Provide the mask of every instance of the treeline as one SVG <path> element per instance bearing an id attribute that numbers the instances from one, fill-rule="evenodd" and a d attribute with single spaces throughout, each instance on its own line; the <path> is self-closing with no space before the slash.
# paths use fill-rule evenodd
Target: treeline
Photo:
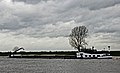
<path id="1" fill-rule="evenodd" d="M 52 54 L 65 55 L 75 55 L 76 53 L 76 51 L 53 51 L 55 52 L 51 51 L 47 52 L 49 51 L 43 51 L 39 52 L 17 52 L 13 54 L 22 54 L 27 55 L 34 54 L 38 55 L 47 54 Z M 0 52 L 0 56 L 8 56 L 10 53 L 11 52 Z"/>
<path id="2" fill-rule="evenodd" d="M 51 54 L 64 55 L 76 55 L 76 52 L 78 51 L 53 51 L 55 52 L 51 51 L 47 52 L 48 51 L 43 51 L 39 52 L 16 52 L 16 54 L 27 54 L 25 55 L 34 54 L 38 55 L 47 54 Z M 111 52 L 105 51 L 84 51 L 87 53 L 109 53 L 113 56 L 120 56 L 120 51 L 109 51 Z M 10 53 L 11 52 L 0 52 L 0 56 L 8 56 Z"/>
<path id="3" fill-rule="evenodd" d="M 110 51 L 110 54 L 113 56 L 120 56 L 120 51 Z"/>

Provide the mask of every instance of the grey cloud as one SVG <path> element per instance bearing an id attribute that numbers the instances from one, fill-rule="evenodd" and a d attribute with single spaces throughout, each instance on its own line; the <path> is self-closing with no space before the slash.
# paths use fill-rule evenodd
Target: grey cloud
<path id="1" fill-rule="evenodd" d="M 119 26 L 116 28 L 112 26 L 106 26 L 103 28 L 96 29 L 95 33 L 115 33 L 120 32 L 120 29 L 118 27 L 120 27 L 120 26 Z"/>
<path id="2" fill-rule="evenodd" d="M 119 3 L 120 1 L 118 0 L 105 0 L 107 1 L 99 0 L 83 0 L 65 0 L 67 1 L 61 0 L 49 0 L 52 2 L 46 2 L 42 3 L 38 0 L 33 1 L 29 0 L 23 0 L 21 1 L 28 2 L 36 2 L 38 1 L 38 4 L 31 5 L 27 4 L 14 4 L 11 6 L 5 8 L 9 8 L 8 9 L 7 13 L 12 16 L 8 18 L 8 20 L 7 21 L 5 17 L 4 20 L 4 22 L 2 21 L 0 29 L 4 29 L 11 30 L 13 33 L 13 30 L 17 30 L 14 32 L 17 34 L 23 34 L 36 37 L 39 36 L 37 37 L 43 36 L 41 37 L 47 36 L 51 37 L 58 36 L 68 36 L 69 33 L 72 27 L 68 27 L 72 25 L 70 25 L 64 28 L 66 29 L 60 30 L 60 29 L 64 27 L 58 27 L 61 26 L 55 23 L 62 22 L 64 23 L 60 24 L 63 25 L 68 22 L 75 21 L 74 26 L 77 25 L 81 25 L 81 22 L 82 24 L 87 26 L 90 32 L 94 32 L 96 33 L 103 32 L 107 31 L 105 32 L 111 33 L 118 32 L 118 30 L 114 30 L 104 28 L 106 27 L 99 29 L 96 28 L 98 27 L 105 26 L 109 24 L 111 20 L 116 18 L 119 17 L 119 7 L 120 9 Z M 51 28 L 45 28 L 47 27 L 52 24 Z M 3 14 L 7 12 L 3 10 Z M 111 22 L 111 26 L 113 26 L 113 22 Z M 8 22 L 9 18 L 11 18 L 12 19 Z M 15 0 L 13 1 L 18 1 L 19 3 L 19 0 Z M 27 32 L 28 30 L 32 32 Z M 3 8 L 5 6 L 4 4 Z M 6 15 L 3 16 L 6 16 L 7 14 Z M 49 31 L 50 30 L 52 31 Z M 47 32 L 48 31 L 50 32 Z"/>
<path id="3" fill-rule="evenodd" d="M 52 45 L 57 43 L 55 43 L 57 40 L 61 40 L 62 43 L 64 41 L 61 39 L 66 39 L 70 33 L 72 28 L 76 26 L 84 25 L 89 29 L 89 33 L 90 39 L 88 39 L 93 41 L 91 42 L 95 42 L 94 44 L 98 46 L 101 44 L 104 45 L 102 42 L 106 42 L 108 44 L 113 42 L 113 46 L 115 45 L 116 47 L 115 43 L 116 41 L 116 44 L 119 44 L 120 37 L 119 32 L 120 34 L 120 24 L 119 26 L 120 20 L 120 0 L 48 0 L 50 1 L 36 0 L 25 0 L 13 0 L 18 2 L 12 3 L 14 2 L 5 2 L 8 0 L 4 0 L 0 1 L 0 33 L 2 38 L 8 34 L 11 35 L 9 36 L 14 38 L 11 40 L 14 40 L 15 38 L 16 43 L 18 42 L 19 38 L 16 39 L 16 36 L 20 36 L 22 40 L 23 36 L 24 37 L 25 43 L 22 44 L 29 45 L 31 42 L 35 42 L 40 39 L 42 38 L 42 39 L 40 42 L 42 45 L 45 43 L 49 43 L 49 41 L 46 41 L 47 39 L 43 39 L 45 37 L 45 38 L 48 37 L 50 41 L 54 41 L 50 39 L 55 39 L 55 40 Z M 7 41 L 8 39 L 10 44 L 11 44 L 11 42 L 10 38 L 9 38 L 5 40 Z M 34 47 L 38 46 L 39 45 L 39 41 L 38 42 Z M 26 41 L 30 40 L 29 44 Z M 59 37 L 64 37 L 62 38 L 59 39 Z M 43 43 L 43 41 L 45 41 L 47 42 L 45 42 Z M 56 39 L 57 36 L 58 39 Z M 44 46 L 45 48 L 46 46 L 46 45 Z M 97 42 L 98 44 L 95 43 Z M 14 44 L 13 42 L 12 45 Z"/>
<path id="4" fill-rule="evenodd" d="M 42 1 L 46 1 L 45 2 L 48 0 L 12 0 L 12 2 L 23 2 L 29 4 L 37 4 Z"/>
<path id="5" fill-rule="evenodd" d="M 115 44 L 119 45 L 120 43 L 120 38 L 119 39 L 120 36 L 119 34 L 119 37 L 115 36 L 118 34 L 108 34 L 110 35 L 105 35 L 100 39 L 103 39 L 99 42 L 102 43 L 108 43 Z"/>
<path id="6" fill-rule="evenodd" d="M 108 7 L 113 6 L 116 4 L 119 4 L 120 2 L 119 0 L 98 0 L 100 1 L 96 0 L 65 0 L 67 1 L 62 0 L 60 1 L 64 3 L 62 3 L 65 8 L 66 6 L 68 10 L 69 9 L 75 7 L 88 8 L 91 10 L 95 10 Z M 29 4 L 36 4 L 42 1 L 46 1 L 44 2 L 51 1 L 56 1 L 54 0 L 11 0 L 14 2 L 23 2 Z M 59 0 L 55 0 L 57 1 Z M 65 3 L 67 4 L 64 4 Z M 71 6 L 68 6 L 69 5 Z"/>
<path id="7" fill-rule="evenodd" d="M 84 2 L 83 5 L 81 4 L 82 7 L 86 7 L 87 8 L 88 7 L 90 10 L 98 10 L 104 8 L 110 7 L 120 3 L 120 2 L 119 0 L 99 0 L 99 1 L 98 0 L 84 0 L 83 2 Z M 86 4 L 85 6 L 84 3 Z M 84 2 L 84 1 L 86 1 L 86 2 Z"/>
<path id="8" fill-rule="evenodd" d="M 29 27 L 19 30 L 15 31 L 17 32 L 13 34 L 15 35 L 24 34 L 24 35 L 28 35 L 32 37 L 38 38 L 43 37 L 64 37 L 62 36 L 67 37 L 68 37 L 72 28 L 76 26 L 77 26 L 75 22 L 73 21 L 69 21 L 71 22 L 67 22 L 65 23 L 61 22 L 54 24 L 44 25 L 35 27 L 35 30 L 33 27 Z"/>

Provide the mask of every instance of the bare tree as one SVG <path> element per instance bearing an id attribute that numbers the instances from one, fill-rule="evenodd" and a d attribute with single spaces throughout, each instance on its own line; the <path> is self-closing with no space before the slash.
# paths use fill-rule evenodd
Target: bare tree
<path id="1" fill-rule="evenodd" d="M 85 44 L 86 46 L 87 44 L 85 41 L 86 36 L 87 38 L 88 29 L 84 26 L 81 26 L 73 28 L 71 34 L 69 36 L 69 42 L 71 46 L 77 49 L 78 49 L 79 53 L 80 51 L 80 50 L 85 48 Z"/>

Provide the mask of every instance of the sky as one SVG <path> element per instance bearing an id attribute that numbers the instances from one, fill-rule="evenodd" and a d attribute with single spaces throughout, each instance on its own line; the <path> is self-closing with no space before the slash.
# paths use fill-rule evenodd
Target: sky
<path id="1" fill-rule="evenodd" d="M 74 50 L 74 48 L 70 46 L 69 41 L 69 33 L 70 35 L 72 29 L 77 26 L 86 26 L 88 30 L 88 38 L 87 36 L 86 41 L 88 44 L 88 48 L 94 45 L 96 49 L 101 50 L 104 48 L 107 48 L 107 46 L 111 46 L 111 50 L 120 50 L 120 0 L 0 0 L 0 51 L 8 51 L 12 50 L 15 46 L 22 47 L 23 47 L 28 51 L 32 51 L 49 50 L 47 51 L 56 50 Z"/>

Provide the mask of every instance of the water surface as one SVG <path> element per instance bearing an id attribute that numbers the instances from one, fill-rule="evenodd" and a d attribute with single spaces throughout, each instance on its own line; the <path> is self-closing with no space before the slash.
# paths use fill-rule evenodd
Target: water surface
<path id="1" fill-rule="evenodd" d="M 113 59 L 90 59 L 92 60 L 88 59 L 86 60 L 84 59 L 39 59 L 41 58 L 36 59 L 18 58 L 14 58 L 0 57 L 0 73 L 120 73 L 120 59 L 117 60 Z"/>

